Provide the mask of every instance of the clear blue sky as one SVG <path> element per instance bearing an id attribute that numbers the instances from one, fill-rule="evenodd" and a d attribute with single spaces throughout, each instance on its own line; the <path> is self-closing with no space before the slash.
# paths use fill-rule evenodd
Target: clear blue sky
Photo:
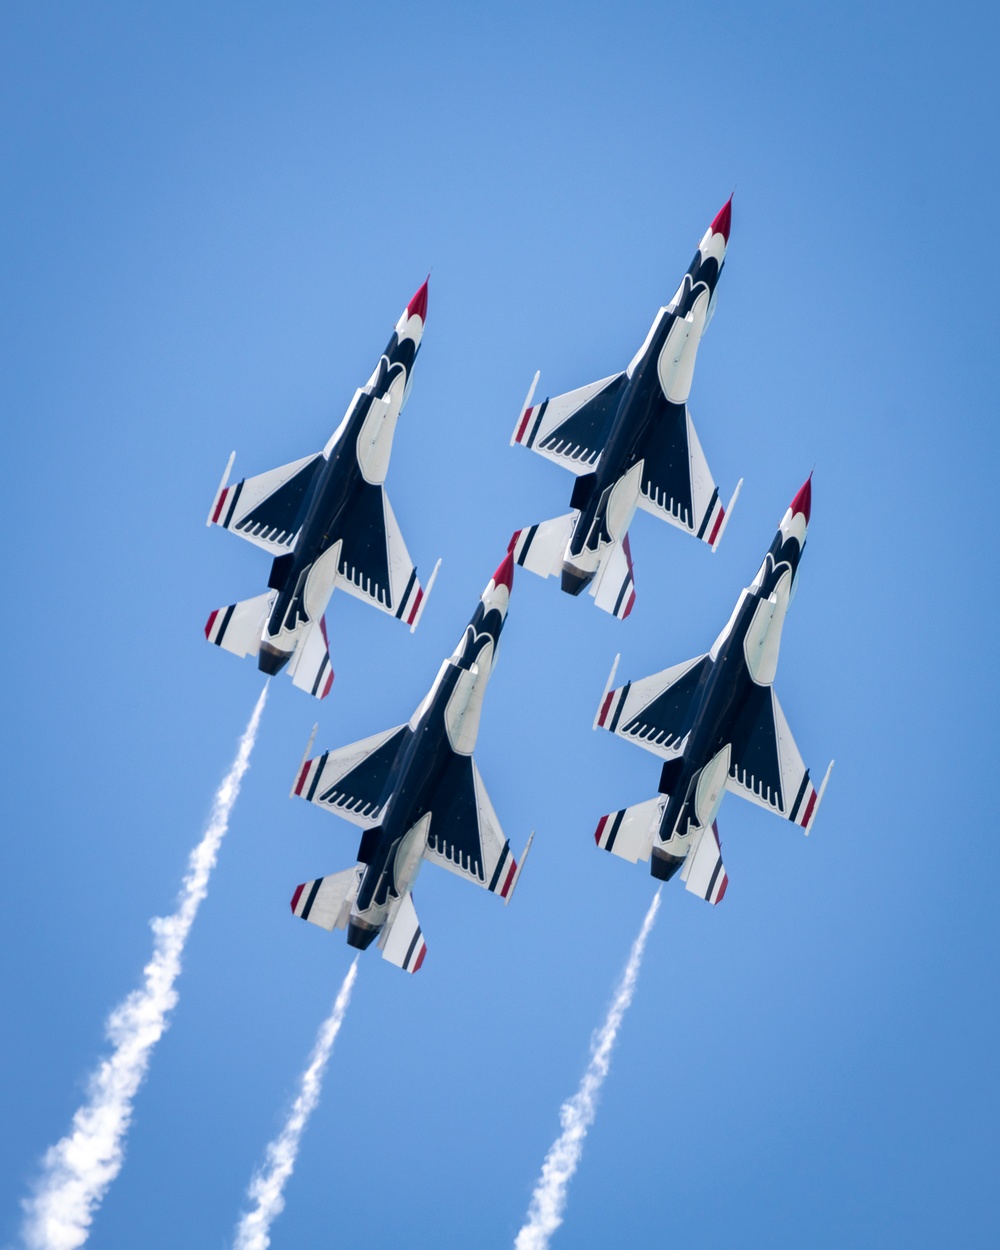
<path id="1" fill-rule="evenodd" d="M 730 796 L 719 818 L 731 887 L 717 910 L 669 887 L 557 1245 L 921 1247 L 987 1244 L 995 1230 L 998 849 L 995 818 L 997 326 L 996 14 L 988 5 L 489 5 L 39 4 L 5 7 L 1 53 L 4 489 L 8 539 L 3 831 L 0 1243 L 13 1243 L 38 1156 L 65 1131 L 98 1055 L 106 1013 L 137 981 L 150 949 L 148 917 L 170 910 L 186 859 L 260 688 L 256 669 L 205 644 L 208 611 L 264 589 L 266 556 L 202 522 L 231 448 L 238 473 L 256 473 L 321 448 L 380 351 L 403 304 L 432 269 L 427 330 L 387 485 L 420 569 L 445 561 L 418 634 L 338 594 L 328 615 L 336 682 L 324 705 L 277 681 L 223 855 L 187 951 L 179 1006 L 138 1099 L 125 1168 L 96 1219 L 93 1247 L 222 1246 L 350 958 L 345 944 L 289 916 L 294 884 L 351 863 L 355 829 L 285 796 L 314 718 L 327 748 L 406 720 L 454 642 L 514 528 L 566 510 L 569 476 L 507 442 L 534 369 L 552 394 L 623 368 L 734 185 L 733 231 L 716 315 L 700 353 L 690 406 L 721 491 L 747 483 L 718 555 L 641 514 L 632 531 L 638 603 L 624 624 L 520 572 L 476 755 L 511 843 L 539 834 L 512 907 L 428 866 L 416 894 L 430 952 L 414 979 L 368 955 L 273 1244 L 380 1245 L 508 1247 L 654 885 L 645 873 L 594 849 L 597 817 L 655 792 L 657 761 L 589 727 L 615 651 L 625 680 L 705 651 L 755 568 L 790 498 L 815 464 L 813 525 L 775 685 L 807 764 L 838 764 L 811 838 Z"/>

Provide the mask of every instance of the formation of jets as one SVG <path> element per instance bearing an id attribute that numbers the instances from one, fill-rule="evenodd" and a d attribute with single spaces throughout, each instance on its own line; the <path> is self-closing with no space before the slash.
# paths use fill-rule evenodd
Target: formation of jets
<path id="1" fill-rule="evenodd" d="M 729 522 L 742 480 L 724 507 L 687 408 L 699 344 L 714 312 L 731 229 L 731 198 L 714 218 L 672 300 L 659 310 L 641 347 L 624 371 L 535 405 L 536 374 L 510 439 L 563 466 L 576 476 L 568 514 L 515 531 L 460 640 L 409 722 L 309 759 L 315 728 L 291 792 L 362 829 L 355 865 L 296 887 L 291 904 L 293 914 L 327 930 L 345 929 L 348 945 L 363 950 L 376 941 L 384 958 L 411 973 L 420 968 L 427 950 L 411 891 L 426 859 L 510 901 L 532 841 L 516 862 L 473 758 L 487 685 L 495 666 L 517 564 L 545 578 L 559 572 L 562 590 L 576 597 L 586 588 L 599 608 L 624 619 L 636 603 L 628 528 L 639 507 L 716 549 Z M 656 797 L 601 817 L 594 836 L 597 846 L 631 862 L 649 861 L 653 877 L 666 881 L 679 872 L 688 890 L 718 904 L 728 887 L 716 818 L 727 789 L 811 830 L 833 765 L 817 789 L 793 739 L 773 687 L 784 621 L 794 591 L 811 513 L 811 475 L 790 504 L 753 582 L 742 591 L 729 621 L 707 653 L 615 689 L 616 658 L 593 723 L 663 759 Z M 260 671 L 273 675 L 286 667 L 295 685 L 322 699 L 333 682 L 325 613 L 338 587 L 416 629 L 441 562 L 422 587 L 386 495 L 385 484 L 396 424 L 409 393 L 427 316 L 427 281 L 408 303 L 367 383 L 356 391 L 340 424 L 322 451 L 230 486 L 231 457 L 207 518 L 272 554 L 267 592 L 212 612 L 204 629 L 209 641 L 239 656 L 256 655 Z"/>

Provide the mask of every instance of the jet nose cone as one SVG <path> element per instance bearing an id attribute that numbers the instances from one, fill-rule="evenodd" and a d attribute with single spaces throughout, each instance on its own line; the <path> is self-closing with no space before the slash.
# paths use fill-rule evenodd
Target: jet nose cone
<path id="1" fill-rule="evenodd" d="M 593 581 L 594 572 L 584 572 L 565 562 L 561 572 L 561 589 L 570 595 L 577 596 Z"/>
<path id="2" fill-rule="evenodd" d="M 494 587 L 505 586 L 509 595 L 512 590 L 514 564 L 513 557 L 513 552 L 509 550 L 504 559 L 498 567 L 493 575 L 492 580 Z"/>
<path id="3" fill-rule="evenodd" d="M 812 473 L 797 493 L 790 506 L 792 514 L 803 513 L 807 525 L 809 524 L 811 511 L 811 481 Z"/>
<path id="4" fill-rule="evenodd" d="M 265 642 L 261 642 L 258 658 L 258 666 L 260 671 L 270 676 L 277 675 L 290 659 L 290 654 L 279 650 Z"/>
<path id="5" fill-rule="evenodd" d="M 712 233 L 721 233 L 728 244 L 731 226 L 731 213 L 732 195 L 726 203 L 720 210 L 713 221 L 711 227 Z"/>
<path id="6" fill-rule="evenodd" d="M 409 302 L 406 309 L 407 317 L 419 316 L 422 322 L 426 323 L 426 319 L 428 298 L 428 289 L 429 275 L 422 285 Z"/>

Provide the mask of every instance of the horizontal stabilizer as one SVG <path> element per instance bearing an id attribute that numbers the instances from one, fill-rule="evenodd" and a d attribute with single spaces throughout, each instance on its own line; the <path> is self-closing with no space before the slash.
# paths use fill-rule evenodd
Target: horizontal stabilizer
<path id="1" fill-rule="evenodd" d="M 657 797 L 602 817 L 595 832 L 595 841 L 598 846 L 632 863 L 648 860 L 651 852 L 652 840 L 666 801 L 661 795 Z"/>
<path id="2" fill-rule="evenodd" d="M 311 624 L 307 628 L 303 637 L 299 642 L 289 668 L 294 685 L 319 699 L 326 698 L 331 688 L 334 676 L 329 654 L 325 617 Z"/>
<path id="3" fill-rule="evenodd" d="M 358 865 L 353 868 L 300 885 L 296 889 L 290 902 L 293 914 L 329 931 L 335 928 L 342 929 L 346 927 L 351 908 L 358 891 L 363 871 L 363 865 Z"/>
<path id="4" fill-rule="evenodd" d="M 241 657 L 258 654 L 265 623 L 278 593 L 273 591 L 213 611 L 204 627 L 207 640 Z"/>
<path id="5" fill-rule="evenodd" d="M 628 532 L 620 542 L 615 544 L 602 563 L 601 570 L 590 591 L 598 607 L 620 619 L 624 619 L 630 614 L 635 602 L 634 574 Z"/>
<path id="6" fill-rule="evenodd" d="M 384 931 L 379 943 L 383 951 L 383 958 L 411 974 L 416 972 L 422 965 L 427 949 L 412 899 L 412 894 L 407 893 L 399 904 L 392 922 Z"/>
<path id="7" fill-rule="evenodd" d="M 515 563 L 542 577 L 548 577 L 561 571 L 564 553 L 571 534 L 577 513 L 572 512 L 567 514 L 518 531 L 513 535 L 512 546 Z"/>
<path id="8" fill-rule="evenodd" d="M 698 843 L 688 854 L 681 872 L 681 878 L 686 884 L 686 889 L 714 905 L 721 902 L 728 884 L 728 878 L 723 863 L 717 825 L 714 821 L 711 826 L 703 831 Z"/>

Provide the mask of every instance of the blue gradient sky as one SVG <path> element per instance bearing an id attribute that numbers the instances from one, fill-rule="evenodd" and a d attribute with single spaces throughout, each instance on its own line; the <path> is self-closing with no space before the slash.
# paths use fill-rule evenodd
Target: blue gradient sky
<path id="1" fill-rule="evenodd" d="M 148 917 L 166 912 L 260 686 L 254 667 L 207 646 L 200 630 L 210 609 L 263 590 L 267 557 L 202 522 L 231 448 L 238 474 L 259 472 L 322 447 L 414 290 L 432 269 L 427 332 L 387 481 L 395 512 L 422 572 L 445 560 L 418 634 L 338 594 L 328 615 L 336 682 L 324 705 L 275 682 L 254 760 L 185 962 L 179 1006 L 138 1100 L 125 1168 L 96 1220 L 91 1245 L 110 1248 L 227 1245 L 244 1193 L 350 960 L 345 944 L 289 917 L 294 884 L 351 863 L 355 829 L 285 796 L 314 718 L 323 749 L 406 720 L 453 645 L 514 528 L 565 511 L 571 478 L 507 442 L 534 369 L 543 395 L 581 385 L 625 366 L 734 184 L 733 232 L 716 315 L 701 351 L 690 406 L 722 494 L 747 481 L 718 555 L 641 514 L 632 531 L 638 605 L 624 624 L 520 572 L 476 757 L 514 847 L 536 827 L 536 846 L 511 908 L 430 867 L 416 890 L 430 952 L 415 979 L 367 957 L 273 1244 L 508 1246 L 654 886 L 646 873 L 595 851 L 597 817 L 655 792 L 657 761 L 589 727 L 615 651 L 624 681 L 707 650 L 796 490 L 815 464 L 813 526 L 775 685 L 808 765 L 838 764 L 811 838 L 730 796 L 719 817 L 731 887 L 717 910 L 669 888 L 557 1245 L 928 1247 L 986 1244 L 995 1226 L 998 847 L 995 834 L 997 323 L 995 12 L 985 5 L 695 5 L 463 6 L 37 4 L 5 8 L 1 46 L 4 490 L 8 536 L 3 894 L 0 967 L 7 1022 L 1 1036 L 0 1243 L 16 1241 L 20 1202 L 44 1149 L 64 1133 L 98 1055 L 106 1013 L 137 981 L 150 949 Z"/>

